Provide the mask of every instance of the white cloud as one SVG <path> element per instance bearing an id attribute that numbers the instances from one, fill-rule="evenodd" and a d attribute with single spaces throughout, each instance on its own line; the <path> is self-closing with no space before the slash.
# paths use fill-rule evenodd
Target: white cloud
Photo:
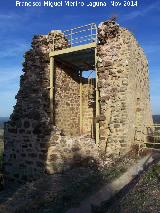
<path id="1" fill-rule="evenodd" d="M 22 73 L 20 67 L 14 67 L 6 68 L 0 67 L 0 117 L 8 116 L 10 115 L 12 111 L 16 101 L 15 99 L 15 95 L 17 94 L 19 87 L 19 78 Z"/>
<path id="2" fill-rule="evenodd" d="M 151 96 L 151 101 L 153 114 L 160 114 L 160 95 L 158 96 Z"/>
<path id="3" fill-rule="evenodd" d="M 14 20 L 20 17 L 16 14 L 0 14 L 0 21 L 9 21 L 14 19 Z"/>
<path id="4" fill-rule="evenodd" d="M 149 5 L 145 7 L 144 8 L 144 9 L 134 11 L 123 16 L 123 19 L 126 20 L 131 20 L 136 18 L 145 16 L 147 14 L 153 10 L 159 9 L 157 10 L 159 10 L 160 3 L 159 2 L 155 2 L 155 3 Z"/>
<path id="5" fill-rule="evenodd" d="M 17 14 L 13 13 L 11 14 L 0 14 L 0 23 L 1 33 L 4 32 L 8 32 L 6 31 L 10 30 L 8 31 L 15 30 L 17 25 L 18 25 L 23 21 L 22 17 Z"/>
<path id="6" fill-rule="evenodd" d="M 156 52 L 160 52 L 160 44 L 145 44 L 143 45 L 142 43 L 143 50 L 144 48 L 145 53 L 150 54 Z"/>
<path id="7" fill-rule="evenodd" d="M 3 42 L 3 46 L 0 47 L 0 58 L 8 57 L 17 56 L 19 54 L 23 54 L 28 48 L 29 50 L 29 44 L 28 44 L 24 41 L 19 41 L 15 40 L 17 41 L 11 40 L 13 41 L 9 40 L 9 41 L 7 40 Z M 4 45 L 5 49 L 3 47 Z"/>
<path id="8" fill-rule="evenodd" d="M 0 24 L 1 34 L 3 33 L 7 33 L 13 31 L 17 31 L 17 27 L 19 29 L 20 27 L 24 28 L 24 27 L 29 25 L 31 24 L 34 17 L 40 16 L 40 15 L 43 11 L 43 10 L 36 8 L 30 8 L 28 11 L 28 8 L 23 8 L 23 10 L 22 10 L 17 13 L 13 12 L 14 13 L 5 13 L 7 14 L 1 13 L 0 16 Z"/>
<path id="9" fill-rule="evenodd" d="M 15 99 L 16 91 L 12 90 L 14 91 L 8 91 L 0 92 L 0 117 L 7 117 L 11 114 L 13 110 L 13 106 L 15 105 L 16 101 Z"/>
<path id="10" fill-rule="evenodd" d="M 8 69 L 2 68 L 0 68 L 0 84 L 5 84 L 6 86 L 6 84 L 11 82 L 11 81 L 19 79 L 19 76 L 23 73 L 21 72 L 19 67 L 14 67 L 16 68 L 10 67 L 12 68 L 6 68 Z"/>
<path id="11" fill-rule="evenodd" d="M 151 81 L 152 86 L 157 87 L 159 87 L 160 88 L 160 79 L 158 79 L 152 78 Z M 160 94 L 160 89 L 159 91 Z"/>
<path id="12" fill-rule="evenodd" d="M 0 103 L 1 103 L 0 105 L 4 105 L 8 104 L 6 100 L 5 103 L 3 99 L 7 93 L 6 99 L 10 102 L 15 96 L 19 88 L 20 76 L 21 74 L 22 76 L 22 72 L 20 67 L 11 67 L 11 68 L 4 69 L 6 68 L 0 68 Z M 14 97 L 9 99 L 7 98 L 11 96 L 11 94 L 15 94 L 12 96 Z"/>

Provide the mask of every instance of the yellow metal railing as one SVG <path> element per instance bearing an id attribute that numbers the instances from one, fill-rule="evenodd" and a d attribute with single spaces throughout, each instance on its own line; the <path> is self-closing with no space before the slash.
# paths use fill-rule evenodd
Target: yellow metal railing
<path id="1" fill-rule="evenodd" d="M 88 25 L 81 26 L 71 29 L 63 31 L 64 35 L 68 42 L 68 47 L 79 46 L 77 45 L 92 43 L 92 42 L 96 42 L 97 44 L 97 27 L 95 23 L 90 23 L 92 24 L 86 24 Z"/>
<path id="2" fill-rule="evenodd" d="M 156 125 L 152 125 L 145 128 L 147 128 L 147 136 L 146 134 L 147 138 L 147 142 L 144 144 L 146 144 L 146 148 L 156 149 L 160 149 L 160 125 L 158 124 L 154 124 Z"/>
<path id="3" fill-rule="evenodd" d="M 141 139 L 140 141 L 138 140 L 136 144 L 137 144 L 139 148 L 138 149 L 138 156 L 142 150 L 147 149 L 156 150 L 160 150 L 160 124 L 153 124 L 155 125 L 145 126 L 138 126 L 136 131 L 135 134 L 136 137 L 137 132 L 143 135 L 141 135 Z"/>

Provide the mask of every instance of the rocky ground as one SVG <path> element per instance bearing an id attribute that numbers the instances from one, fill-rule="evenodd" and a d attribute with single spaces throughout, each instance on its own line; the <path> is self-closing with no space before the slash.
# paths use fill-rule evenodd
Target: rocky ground
<path id="1" fill-rule="evenodd" d="M 57 174 L 43 177 L 38 181 L 24 185 L 25 186 L 17 187 L 17 186 L 9 188 L 5 190 L 0 192 L 0 212 L 6 213 L 11 212 L 25 212 L 29 213 L 36 212 L 53 212 L 53 208 L 55 213 L 64 213 L 68 209 L 75 206 L 75 207 L 79 205 L 81 201 L 89 196 L 94 193 L 105 184 L 118 177 L 123 173 L 136 161 L 136 157 L 130 153 L 123 158 L 119 158 L 116 162 L 109 167 L 105 165 L 99 170 L 95 168 L 84 168 L 82 167 L 73 169 L 69 171 L 62 174 Z"/>
<path id="2" fill-rule="evenodd" d="M 136 179 L 121 193 L 114 199 L 103 208 L 103 211 L 101 208 L 101 213 L 152 213 L 159 213 L 160 211 L 160 160 L 159 162 L 155 164 L 145 173 L 138 179 Z"/>
<path id="3" fill-rule="evenodd" d="M 105 184 L 110 182 L 119 177 L 140 158 L 149 152 L 145 152 L 141 153 L 141 156 L 137 157 L 137 150 L 135 149 L 122 158 L 117 159 L 117 161 L 108 167 L 105 163 L 101 167 L 101 169 L 93 168 L 87 168 L 81 167 L 73 169 L 64 173 L 51 175 L 42 177 L 40 180 L 24 185 L 13 185 L 0 192 L 0 212 L 7 213 L 13 212 L 28 213 L 53 213 L 53 208 L 55 213 L 64 213 L 72 207 L 79 206 L 80 202 L 96 192 Z M 156 164 L 149 169 L 139 180 L 124 193 L 111 202 L 108 207 L 103 209 L 99 212 L 95 211 L 94 213 L 147 213 L 153 212 L 157 213 L 160 212 L 160 189 L 159 191 L 160 183 L 160 164 Z"/>

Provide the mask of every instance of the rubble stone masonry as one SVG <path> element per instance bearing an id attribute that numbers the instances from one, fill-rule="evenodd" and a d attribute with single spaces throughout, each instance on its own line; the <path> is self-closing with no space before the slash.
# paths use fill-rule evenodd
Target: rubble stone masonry
<path id="1" fill-rule="evenodd" d="M 79 135 L 80 129 L 80 81 L 79 72 L 75 70 L 72 68 L 67 68 L 62 66 L 56 68 L 54 77 L 55 79 L 55 91 L 54 89 L 55 97 L 55 101 L 54 106 L 55 110 L 54 113 L 55 125 L 62 130 L 63 134 L 66 135 L 71 135 L 76 136 L 74 135 Z"/>
<path id="2" fill-rule="evenodd" d="M 96 103 L 95 86 L 95 78 L 91 78 L 88 80 L 87 78 L 83 78 L 82 83 L 82 112 L 83 120 L 82 118 L 83 128 L 83 134 L 90 136 L 90 137 L 95 138 L 95 127 L 96 109 Z"/>
<path id="3" fill-rule="evenodd" d="M 131 149 L 132 145 L 138 143 L 144 143 L 146 140 L 145 134 L 146 130 L 146 125 L 152 124 L 152 117 L 150 105 L 148 71 L 148 63 L 143 51 L 140 47 L 132 34 L 126 29 L 121 28 L 118 24 L 113 21 L 108 21 L 100 24 L 98 28 L 98 35 L 97 54 L 98 86 L 100 97 L 100 115 L 97 119 L 100 124 L 100 145 L 99 149 L 95 144 L 95 140 L 88 137 L 80 136 L 80 79 L 78 70 L 74 68 L 56 61 L 55 67 L 54 84 L 54 124 L 50 119 L 49 96 L 49 54 L 53 49 L 53 37 L 55 37 L 55 49 L 59 50 L 67 47 L 67 41 L 64 36 L 60 31 L 54 31 L 46 35 L 38 35 L 33 37 L 32 45 L 32 49 L 25 53 L 24 57 L 23 70 L 24 74 L 20 77 L 20 88 L 16 97 L 17 102 L 9 122 L 6 123 L 5 128 L 4 161 L 4 171 L 5 175 L 8 180 L 18 180 L 22 182 L 33 180 L 39 178 L 42 174 L 47 173 L 52 174 L 70 168 L 74 165 L 80 165 L 81 162 L 90 164 L 93 160 L 100 161 L 98 151 L 105 153 L 107 156 L 123 154 Z M 94 126 L 95 112 L 95 94 L 92 85 L 90 94 L 94 100 L 90 105 L 88 105 L 90 97 L 87 93 L 88 89 L 87 80 L 83 79 L 83 125 L 84 133 L 88 135 L 91 131 L 92 121 Z M 95 127 L 93 126 L 93 132 L 95 132 Z"/>
<path id="4" fill-rule="evenodd" d="M 104 151 L 109 154 L 118 153 L 124 153 L 130 149 L 133 144 L 146 142 L 146 126 L 152 124 L 152 116 L 150 103 L 148 71 L 148 63 L 143 50 L 139 45 L 132 34 L 126 29 L 120 28 L 118 24 L 113 21 L 107 21 L 99 25 L 98 32 L 100 43 L 97 48 L 98 56 L 98 74 L 99 78 L 98 85 L 100 93 L 100 112 L 101 116 L 100 125 L 100 142 L 101 150 L 106 150 Z"/>

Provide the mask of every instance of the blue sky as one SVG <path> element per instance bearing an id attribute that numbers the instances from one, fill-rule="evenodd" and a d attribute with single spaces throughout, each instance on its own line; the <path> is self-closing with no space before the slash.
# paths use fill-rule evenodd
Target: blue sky
<path id="1" fill-rule="evenodd" d="M 136 37 L 140 45 L 143 47 L 149 61 L 151 97 L 153 114 L 160 114 L 160 77 L 159 73 L 160 69 L 160 1 L 158 0 L 150 1 L 152 0 L 138 0 L 138 7 L 114 7 L 110 6 L 106 7 L 97 7 L 93 8 L 83 7 L 75 7 L 43 8 L 45 7 L 35 8 L 31 7 L 29 8 L 15 7 L 15 0 L 2 0 L 0 7 L 0 38 L 1 42 L 0 49 L 0 117 L 9 116 L 11 113 L 15 104 L 15 99 L 14 99 L 19 87 L 19 76 L 22 75 L 22 65 L 24 52 L 30 48 L 30 45 L 33 35 L 38 34 L 47 34 L 50 30 L 57 29 L 69 29 L 69 28 L 94 22 L 97 24 L 107 19 L 113 15 L 117 15 L 119 24 L 124 27 L 128 28 Z M 84 0 L 88 2 L 90 0 Z M 109 0 L 105 2 L 110 2 Z"/>

